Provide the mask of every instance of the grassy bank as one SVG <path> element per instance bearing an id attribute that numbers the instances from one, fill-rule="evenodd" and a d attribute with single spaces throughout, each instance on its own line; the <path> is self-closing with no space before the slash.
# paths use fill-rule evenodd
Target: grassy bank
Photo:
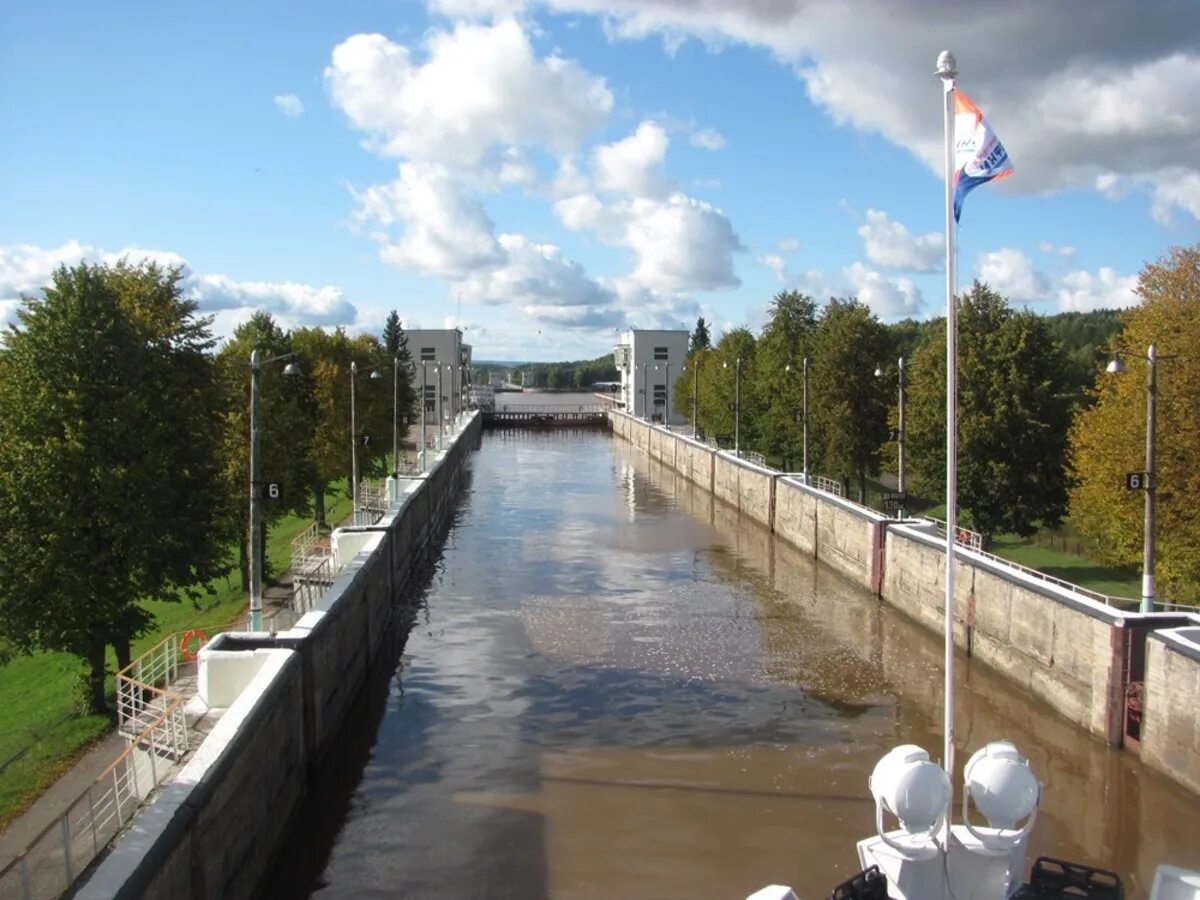
<path id="1" fill-rule="evenodd" d="M 106 715 L 79 715 L 75 710 L 76 680 L 84 665 L 75 657 L 65 653 L 42 653 L 16 657 L 0 668 L 0 767 L 0 830 L 25 809 L 93 743 L 112 729 L 114 721 Z M 152 632 L 135 642 L 132 649 L 135 658 L 174 632 L 202 628 L 212 635 L 240 617 L 248 602 L 236 569 L 227 576 L 209 583 L 214 592 L 194 604 L 186 599 L 176 602 L 154 600 L 143 603 L 156 619 Z M 291 516 L 274 524 L 269 533 L 267 549 L 271 572 L 283 572 L 289 567 L 290 541 L 312 521 Z M 327 495 L 327 518 L 336 523 L 350 514 L 349 500 L 339 491 Z M 116 660 L 110 655 L 109 668 L 115 672 Z"/>

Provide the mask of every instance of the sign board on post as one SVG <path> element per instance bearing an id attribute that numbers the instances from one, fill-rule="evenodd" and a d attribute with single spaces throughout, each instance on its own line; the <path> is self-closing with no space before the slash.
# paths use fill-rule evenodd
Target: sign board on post
<path id="1" fill-rule="evenodd" d="M 269 500 L 279 500 L 282 496 L 282 489 L 280 484 L 272 482 L 267 484 L 266 498 Z"/>
<path id="2" fill-rule="evenodd" d="M 907 505 L 907 492 L 891 492 L 883 494 L 882 501 L 883 510 L 887 512 L 898 512 L 903 510 Z"/>
<path id="3" fill-rule="evenodd" d="M 360 442 L 362 447 L 368 447 L 370 440 L 370 435 L 365 434 L 360 436 Z"/>
<path id="4" fill-rule="evenodd" d="M 1142 490 L 1146 488 L 1149 482 L 1148 473 L 1142 472 L 1130 472 L 1126 474 L 1126 488 L 1129 490 Z"/>

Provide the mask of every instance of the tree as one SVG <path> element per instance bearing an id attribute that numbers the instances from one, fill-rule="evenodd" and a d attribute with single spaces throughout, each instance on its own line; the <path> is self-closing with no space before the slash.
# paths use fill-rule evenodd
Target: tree
<path id="1" fill-rule="evenodd" d="M 1123 315 L 1123 330 L 1110 345 L 1128 367 L 1123 375 L 1101 374 L 1092 393 L 1095 403 L 1079 415 L 1071 432 L 1073 471 L 1077 481 L 1070 498 L 1072 522 L 1093 544 L 1104 563 L 1139 565 L 1142 559 L 1144 494 L 1125 488 L 1125 473 L 1145 469 L 1147 349 L 1153 343 L 1158 353 L 1156 403 L 1156 578 L 1164 594 L 1177 602 L 1200 603 L 1200 510 L 1195 500 L 1200 493 L 1200 321 L 1200 244 L 1174 248 L 1158 261 L 1142 268 L 1137 290 L 1143 302 Z"/>
<path id="2" fill-rule="evenodd" d="M 696 326 L 690 337 L 689 346 L 689 352 L 695 352 L 711 348 L 711 340 L 708 326 L 703 316 L 697 319 Z"/>
<path id="3" fill-rule="evenodd" d="M 797 415 L 802 409 L 802 381 L 803 359 L 812 353 L 812 337 L 817 324 L 816 304 L 813 299 L 797 291 L 784 290 L 775 295 L 770 304 L 769 319 L 758 342 L 755 379 L 752 388 L 757 401 L 756 408 L 761 411 L 755 427 L 759 436 L 759 447 L 764 453 L 789 459 L 802 457 L 802 427 L 797 421 Z"/>
<path id="4" fill-rule="evenodd" d="M 183 297 L 181 269 L 121 262 L 113 266 L 82 264 L 57 269 L 42 298 L 26 297 L 0 344 L 0 622 L 0 626 L 15 651 L 58 650 L 78 655 L 89 666 L 89 702 L 96 712 L 105 708 L 105 646 L 114 646 L 119 665 L 129 664 L 131 640 L 148 630 L 154 617 L 138 602 L 146 598 L 179 600 L 178 592 L 198 598 L 198 586 L 224 569 L 220 397 L 211 356 L 210 320 L 195 317 L 196 304 Z"/>
<path id="5" fill-rule="evenodd" d="M 832 298 L 822 312 L 814 336 L 816 359 L 810 370 L 810 417 L 813 431 L 819 434 L 822 449 L 821 468 L 844 477 L 857 476 L 860 503 L 866 500 L 866 477 L 879 474 L 881 447 L 887 436 L 887 405 L 885 389 L 873 371 L 890 353 L 891 347 L 887 331 L 866 305 L 856 300 Z"/>
<path id="6" fill-rule="evenodd" d="M 701 425 L 706 433 L 727 438 L 731 446 L 736 431 L 740 430 L 740 443 L 742 448 L 754 447 L 755 435 L 754 424 L 757 413 L 756 402 L 749 388 L 754 380 L 756 340 L 747 328 L 736 328 L 726 333 L 712 350 L 700 352 L 703 359 L 699 372 L 698 413 Z M 735 397 L 737 393 L 737 359 L 741 360 L 741 396 L 740 429 L 735 426 Z M 690 400 L 690 386 L 684 394 Z"/>
<path id="7" fill-rule="evenodd" d="M 408 357 L 407 361 L 411 359 L 407 347 L 407 339 L 397 312 L 394 308 L 387 317 L 382 335 L 382 341 L 387 352 L 393 359 L 403 354 Z"/>
<path id="8" fill-rule="evenodd" d="M 1071 408 L 1065 358 L 1044 319 L 1029 312 L 1013 312 L 1005 299 L 979 281 L 958 300 L 958 493 L 960 504 L 980 532 L 1031 535 L 1041 526 L 1056 527 L 1066 511 L 1067 483 L 1065 468 Z M 945 479 L 945 323 L 940 323 L 939 332 L 913 357 L 909 382 L 906 431 L 909 466 L 914 487 L 928 496 L 942 496 Z"/>
<path id="9" fill-rule="evenodd" d="M 316 424 L 316 408 L 313 393 L 313 375 L 302 361 L 299 375 L 283 376 L 281 363 L 264 365 L 260 371 L 259 413 L 262 481 L 281 484 L 282 500 L 263 503 L 263 549 L 270 521 L 288 514 L 305 515 L 311 510 L 309 490 L 316 477 L 313 443 Z M 237 537 L 243 589 L 249 586 L 247 515 L 249 476 L 249 421 L 250 353 L 257 347 L 264 361 L 294 352 L 291 335 L 284 332 L 267 312 L 261 310 L 237 328 L 217 356 L 217 367 L 224 399 L 223 432 L 225 478 L 228 495 L 228 532 Z"/>

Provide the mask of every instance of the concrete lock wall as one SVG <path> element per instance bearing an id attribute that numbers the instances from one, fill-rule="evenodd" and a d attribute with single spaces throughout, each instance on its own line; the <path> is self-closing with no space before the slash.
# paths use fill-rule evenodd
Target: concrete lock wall
<path id="1" fill-rule="evenodd" d="M 1136 677 L 1125 664 L 1148 632 L 1141 758 L 1189 788 L 1200 790 L 1200 628 L 1183 629 L 1185 637 L 1164 630 L 1188 621 L 1200 626 L 1200 617 L 1124 612 L 960 546 L 955 561 L 955 643 L 981 662 L 1018 685 L 1080 727 L 1116 746 L 1125 742 L 1126 689 Z M 611 412 L 614 434 L 642 449 L 718 499 L 767 526 L 785 540 L 940 635 L 944 627 L 945 542 L 928 523 L 902 523 L 774 471 L 756 466 L 618 411 Z"/>
<path id="2" fill-rule="evenodd" d="M 1169 773 L 1194 791 L 1200 792 L 1200 627 L 1193 626 L 1151 633 L 1147 642 L 1147 654 L 1141 752 L 1143 761 Z"/>
<path id="3" fill-rule="evenodd" d="M 382 644 L 395 598 L 456 495 L 468 453 L 479 446 L 481 419 L 476 413 L 451 444 L 438 454 L 425 477 L 411 479 L 400 488 L 398 500 L 377 525 L 338 529 L 340 547 L 356 551 L 318 603 L 288 631 L 277 633 L 224 633 L 200 651 L 206 695 L 229 705 L 215 727 L 177 777 L 135 819 L 129 831 L 80 887 L 79 897 L 241 898 L 256 895 L 271 867 L 304 794 L 308 773 L 331 746 Z"/>

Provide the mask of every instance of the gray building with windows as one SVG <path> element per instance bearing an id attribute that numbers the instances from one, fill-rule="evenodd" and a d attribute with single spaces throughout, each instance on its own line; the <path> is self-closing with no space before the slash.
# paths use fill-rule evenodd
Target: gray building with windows
<path id="1" fill-rule="evenodd" d="M 673 425 L 684 424 L 686 420 L 676 407 L 674 385 L 682 371 L 687 358 L 689 335 L 688 330 L 649 330 L 631 329 L 622 335 L 619 342 L 614 348 L 614 360 L 620 375 L 621 383 L 618 398 L 624 409 L 631 414 L 654 421 L 664 421 Z"/>

